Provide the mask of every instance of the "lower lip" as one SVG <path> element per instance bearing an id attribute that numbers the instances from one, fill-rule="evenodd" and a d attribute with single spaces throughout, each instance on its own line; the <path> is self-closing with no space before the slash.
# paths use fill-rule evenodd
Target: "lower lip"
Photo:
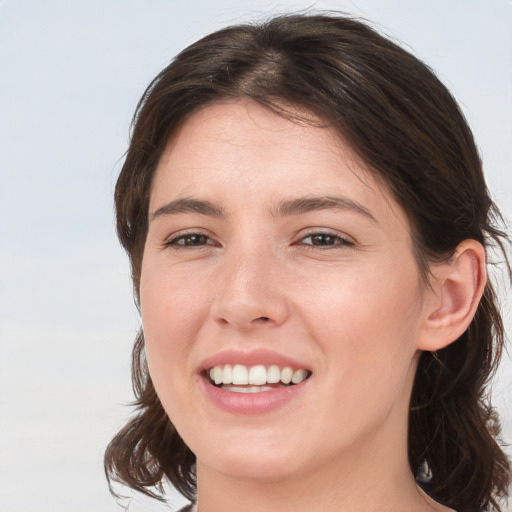
<path id="1" fill-rule="evenodd" d="M 283 406 L 296 398 L 304 389 L 308 381 L 307 379 L 298 384 L 256 393 L 239 393 L 225 390 L 212 385 L 206 378 L 201 378 L 203 388 L 206 394 L 213 403 L 222 410 L 232 413 L 239 414 L 260 414 L 270 412 Z"/>

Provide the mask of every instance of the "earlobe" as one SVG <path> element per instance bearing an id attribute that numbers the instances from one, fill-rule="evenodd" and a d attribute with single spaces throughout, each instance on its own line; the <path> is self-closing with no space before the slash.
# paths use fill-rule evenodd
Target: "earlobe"
<path id="1" fill-rule="evenodd" d="M 485 250 L 481 244 L 474 240 L 465 240 L 457 248 L 452 258 L 448 262 L 435 266 L 432 271 L 431 285 L 432 285 L 431 295 L 426 305 L 424 324 L 418 345 L 419 349 L 429 351 L 442 349 L 460 337 L 468 327 L 472 320 L 484 291 L 487 280 Z"/>

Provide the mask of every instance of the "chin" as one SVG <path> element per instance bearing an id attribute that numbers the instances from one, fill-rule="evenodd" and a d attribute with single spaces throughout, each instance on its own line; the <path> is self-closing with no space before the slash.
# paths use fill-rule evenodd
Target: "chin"
<path id="1" fill-rule="evenodd" d="M 297 457 L 298 449 L 290 447 L 286 449 L 282 446 L 247 440 L 243 444 L 237 443 L 220 443 L 215 445 L 223 448 L 215 451 L 208 447 L 204 457 L 200 456 L 205 452 L 200 449 L 196 452 L 199 467 L 203 462 L 203 464 L 226 476 L 237 480 L 250 481 L 256 483 L 275 483 L 286 479 L 300 471 L 301 462 Z"/>
<path id="2" fill-rule="evenodd" d="M 289 461 L 285 462 L 276 457 L 271 460 L 260 457 L 250 459 L 238 457 L 218 463 L 218 465 L 215 469 L 220 473 L 235 480 L 244 481 L 249 483 L 268 484 L 278 483 L 290 479 L 297 473 L 297 469 L 291 465 Z"/>

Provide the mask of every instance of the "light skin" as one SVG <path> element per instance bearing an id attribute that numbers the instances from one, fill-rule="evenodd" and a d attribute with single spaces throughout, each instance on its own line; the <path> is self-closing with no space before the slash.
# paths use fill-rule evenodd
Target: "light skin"
<path id="1" fill-rule="evenodd" d="M 149 226 L 142 266 L 140 300 L 150 374 L 162 404 L 181 436 L 197 457 L 199 512 L 242 511 L 408 511 L 449 510 L 426 497 L 416 486 L 407 458 L 407 414 L 412 385 L 420 350 L 438 350 L 457 339 L 470 322 L 485 284 L 485 253 L 480 244 L 469 239 L 461 244 L 450 261 L 432 268 L 429 287 L 422 280 L 414 257 L 409 223 L 402 208 L 331 129 L 297 124 L 249 101 L 217 103 L 194 113 L 171 139 L 159 163 L 152 186 L 149 211 Z M 260 349 L 291 359 L 312 373 L 292 398 L 260 414 L 226 411 L 207 395 L 203 361 L 223 353 L 252 354 Z"/>

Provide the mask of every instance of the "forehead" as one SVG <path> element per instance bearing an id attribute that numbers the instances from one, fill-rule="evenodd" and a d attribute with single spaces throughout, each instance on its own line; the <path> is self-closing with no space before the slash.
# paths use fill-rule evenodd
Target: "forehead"
<path id="1" fill-rule="evenodd" d="M 170 138 L 160 159 L 160 166 L 167 164 L 181 163 L 181 157 L 187 152 L 188 166 L 200 169 L 211 156 L 218 158 L 217 151 L 225 151 L 222 156 L 226 166 L 232 167 L 237 163 L 233 161 L 245 152 L 247 156 L 256 157 L 253 162 L 256 169 L 258 162 L 266 162 L 269 173 L 280 163 L 287 152 L 293 149 L 295 153 L 287 155 L 291 161 L 295 156 L 296 166 L 301 156 L 315 153 L 318 160 L 323 153 L 325 160 L 334 158 L 343 159 L 347 165 L 357 167 L 359 173 L 366 173 L 371 180 L 371 175 L 348 144 L 344 143 L 338 133 L 312 114 L 304 112 L 289 110 L 290 115 L 281 115 L 268 108 L 249 100 L 228 100 L 205 106 L 188 117 Z M 195 150 L 199 147 L 203 150 L 199 153 Z"/>
<path id="2" fill-rule="evenodd" d="M 334 129 L 328 127 L 313 115 L 298 111 L 301 121 L 292 120 L 252 101 L 231 101 L 209 105 L 194 113 L 185 121 L 170 139 L 161 157 L 153 182 L 151 197 L 151 210 L 163 202 L 182 197 L 192 196 L 230 202 L 237 198 L 248 208 L 256 197 L 263 201 L 271 200 L 271 197 L 263 197 L 263 192 L 277 200 L 279 196 L 330 195 L 333 190 L 388 212 L 403 222 L 403 212 L 385 185 L 375 178 L 358 156 Z M 230 193 L 236 190 L 236 198 Z"/>

